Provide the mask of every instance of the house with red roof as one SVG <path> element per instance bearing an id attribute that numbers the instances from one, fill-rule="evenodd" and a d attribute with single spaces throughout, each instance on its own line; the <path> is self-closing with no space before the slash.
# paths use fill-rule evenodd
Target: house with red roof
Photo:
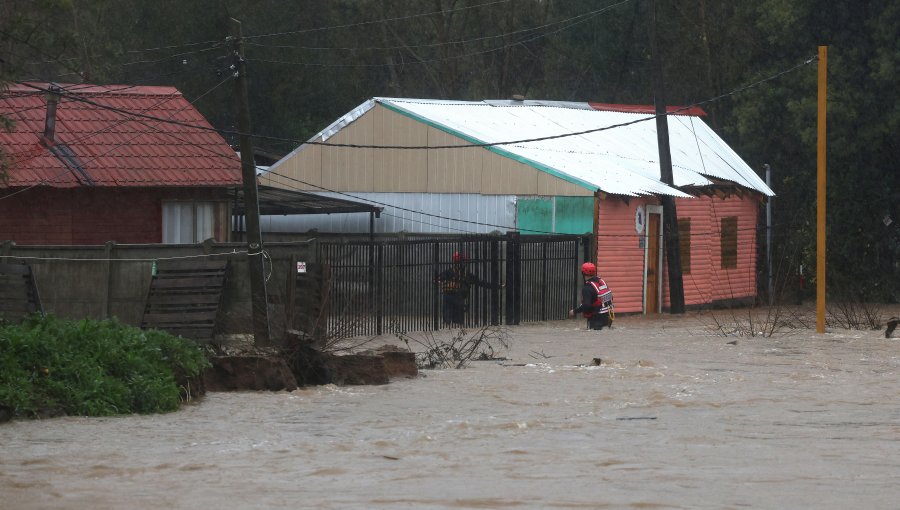
<path id="1" fill-rule="evenodd" d="M 94 245 L 112 241 L 120 243 L 195 243 L 211 238 L 217 241 L 229 241 L 231 216 L 229 194 L 242 183 L 240 160 L 232 148 L 186 98 L 174 87 L 134 86 L 62 85 L 39 83 L 16 84 L 0 92 L 0 115 L 13 122 L 10 130 L 0 129 L 0 150 L 4 177 L 0 182 L 0 239 L 28 245 Z"/>

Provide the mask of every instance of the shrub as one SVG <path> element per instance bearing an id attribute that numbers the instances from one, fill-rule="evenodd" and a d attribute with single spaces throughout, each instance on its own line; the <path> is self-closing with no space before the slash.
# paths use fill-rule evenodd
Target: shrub
<path id="1" fill-rule="evenodd" d="M 119 414 L 166 412 L 176 410 L 181 402 L 183 389 L 176 384 L 176 373 L 190 377 L 199 375 L 208 362 L 201 350 L 191 342 L 157 330 L 143 330 L 122 324 L 115 320 L 91 320 L 69 321 L 53 317 L 36 315 L 17 325 L 0 325 L 0 404 L 10 408 L 15 416 L 31 417 L 61 415 L 101 416 Z"/>

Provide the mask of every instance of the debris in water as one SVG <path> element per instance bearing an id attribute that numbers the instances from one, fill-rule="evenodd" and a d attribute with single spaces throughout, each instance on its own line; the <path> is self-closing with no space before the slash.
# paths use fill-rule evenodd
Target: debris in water
<path id="1" fill-rule="evenodd" d="M 897 327 L 900 322 L 900 318 L 896 317 L 893 317 L 887 321 L 885 332 L 885 338 L 890 338 L 893 332 Z"/>

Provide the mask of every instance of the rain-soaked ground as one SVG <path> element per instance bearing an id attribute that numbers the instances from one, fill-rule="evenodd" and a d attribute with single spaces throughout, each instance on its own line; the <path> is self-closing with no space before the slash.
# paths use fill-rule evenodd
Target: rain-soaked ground
<path id="1" fill-rule="evenodd" d="M 71 417 L 0 424 L 0 509 L 300 508 L 339 509 L 551 508 L 900 509 L 900 339 L 885 339 L 882 331 L 833 330 L 820 335 L 808 329 L 786 330 L 773 337 L 747 336 L 750 326 L 716 328 L 748 313 L 710 312 L 680 317 L 621 317 L 613 330 L 585 331 L 580 320 L 513 327 L 506 360 L 478 361 L 461 370 L 426 370 L 416 379 L 398 380 L 384 386 L 320 387 L 275 393 L 213 393 L 173 414 L 108 418 Z"/>

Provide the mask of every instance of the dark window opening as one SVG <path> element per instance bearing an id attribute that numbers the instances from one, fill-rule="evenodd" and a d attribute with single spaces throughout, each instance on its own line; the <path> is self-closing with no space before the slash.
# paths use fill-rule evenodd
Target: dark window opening
<path id="1" fill-rule="evenodd" d="M 721 226 L 721 267 L 724 269 L 733 269 L 737 267 L 737 217 L 727 217 L 720 220 Z"/>

